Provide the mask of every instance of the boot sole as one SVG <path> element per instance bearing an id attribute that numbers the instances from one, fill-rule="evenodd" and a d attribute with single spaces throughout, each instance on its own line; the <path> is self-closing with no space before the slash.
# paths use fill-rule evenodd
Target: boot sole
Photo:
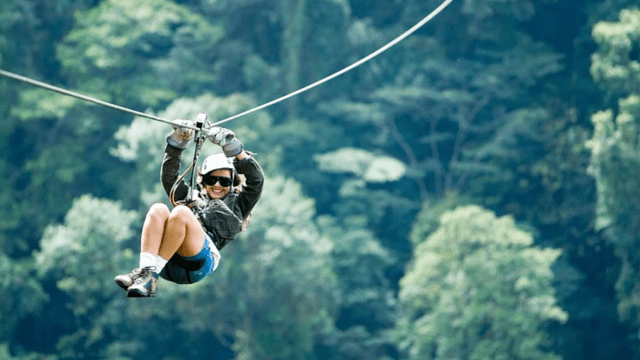
<path id="1" fill-rule="evenodd" d="M 134 289 L 135 290 L 129 290 L 127 294 L 127 297 L 134 298 L 153 297 L 155 297 L 155 293 L 142 293 Z"/>

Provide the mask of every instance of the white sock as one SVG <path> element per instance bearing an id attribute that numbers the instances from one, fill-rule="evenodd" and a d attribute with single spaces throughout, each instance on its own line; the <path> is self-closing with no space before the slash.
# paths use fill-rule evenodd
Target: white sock
<path id="1" fill-rule="evenodd" d="M 155 258 L 156 273 L 158 273 L 159 274 L 165 266 L 167 264 L 168 260 L 166 260 L 159 255 Z"/>
<path id="2" fill-rule="evenodd" d="M 156 266 L 156 256 L 151 253 L 147 252 L 141 252 L 140 255 L 140 262 L 139 267 L 142 268 L 154 266 Z"/>

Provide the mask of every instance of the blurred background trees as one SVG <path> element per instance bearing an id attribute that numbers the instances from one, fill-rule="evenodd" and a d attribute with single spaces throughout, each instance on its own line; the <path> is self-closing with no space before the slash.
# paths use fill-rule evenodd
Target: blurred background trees
<path id="1" fill-rule="evenodd" d="M 517 228 L 510 217 L 498 218 L 491 212 L 474 205 L 458 207 L 455 211 L 443 213 L 439 228 L 416 247 L 413 264 L 401 280 L 400 299 L 406 310 L 399 324 L 410 359 L 441 358 L 486 359 L 557 359 L 562 358 L 545 350 L 549 348 L 550 338 L 541 329 L 541 325 L 550 320 L 564 323 L 568 315 L 557 306 L 553 287 L 551 266 L 560 254 L 560 250 L 532 248 L 533 240 L 531 235 Z"/>
<path id="2" fill-rule="evenodd" d="M 593 37 L 598 46 L 597 50 L 592 56 L 591 73 L 594 79 L 603 89 L 613 107 L 595 113 L 591 118 L 594 125 L 593 137 L 588 142 L 591 153 L 590 171 L 596 180 L 598 199 L 596 210 L 596 225 L 612 244 L 616 255 L 621 261 L 619 278 L 616 284 L 616 290 L 619 298 L 618 311 L 621 319 L 630 323 L 636 329 L 640 324 L 640 296 L 638 279 L 640 259 L 636 250 L 639 244 L 640 222 L 637 209 L 629 199 L 636 199 L 640 195 L 635 180 L 640 173 L 640 149 L 639 145 L 640 101 L 640 11 L 627 9 L 620 12 L 619 20 L 612 22 L 600 22 L 593 28 Z"/>
<path id="3" fill-rule="evenodd" d="M 308 359 L 640 359 L 638 271 L 638 118 L 640 114 L 640 12 L 632 0 L 544 1 L 458 0 L 425 27 L 378 58 L 314 90 L 227 124 L 257 157 L 267 174 L 266 189 L 247 231 L 222 252 L 223 260 L 213 277 L 188 288 L 160 281 L 159 297 L 146 302 L 130 302 L 111 281 L 114 275 L 136 265 L 142 217 L 150 204 L 167 199 L 157 180 L 168 125 L 95 106 L 5 79 L 0 79 L 1 114 L 0 206 L 0 357 L 12 359 Z M 116 0 L 59 1 L 17 0 L 0 3 L 0 68 L 164 118 L 189 120 L 204 111 L 212 122 L 236 114 L 314 82 L 371 53 L 429 14 L 441 1 L 271 0 L 167 0 L 145 3 Z M 219 150 L 207 143 L 205 154 Z"/>

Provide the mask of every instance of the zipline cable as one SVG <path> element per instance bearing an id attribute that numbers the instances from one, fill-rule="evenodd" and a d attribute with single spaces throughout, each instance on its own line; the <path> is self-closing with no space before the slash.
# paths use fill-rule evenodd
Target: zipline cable
<path id="1" fill-rule="evenodd" d="M 0 69 L 0 75 L 9 78 L 20 81 L 65 95 L 71 96 L 79 99 L 132 114 L 142 117 L 166 123 L 176 126 L 184 127 L 195 130 L 200 130 L 194 126 L 187 126 L 175 123 L 175 122 L 152 115 L 140 112 L 116 105 L 90 97 L 44 83 Z"/>
<path id="2" fill-rule="evenodd" d="M 390 42 L 366 57 L 352 64 L 337 72 L 311 84 L 298 90 L 257 107 L 216 122 L 211 126 L 216 126 L 265 108 L 280 102 L 304 92 L 320 85 L 353 69 L 361 65 L 377 56 L 406 38 L 428 22 L 436 16 L 450 4 L 454 0 L 445 0 L 443 3 L 423 19 L 411 28 Z"/>
<path id="3" fill-rule="evenodd" d="M 416 31 L 436 16 L 450 4 L 454 0 L 445 0 L 444 2 L 419 22 L 411 28 L 379 49 L 362 59 L 326 77 L 307 86 L 281 97 L 269 102 L 246 111 L 211 124 L 210 126 L 216 126 L 268 107 L 309 90 L 337 77 L 367 62 L 395 45 Z M 201 130 L 194 126 L 186 126 L 169 120 L 116 105 L 87 96 L 44 83 L 0 69 L 0 75 L 9 78 L 20 81 L 65 95 L 73 97 L 107 107 L 157 121 L 194 130 Z"/>

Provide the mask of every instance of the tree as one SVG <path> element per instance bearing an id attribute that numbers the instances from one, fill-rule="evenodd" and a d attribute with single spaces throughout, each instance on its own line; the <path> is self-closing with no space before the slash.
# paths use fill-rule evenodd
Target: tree
<path id="1" fill-rule="evenodd" d="M 379 240 L 366 226 L 366 218 L 362 216 L 345 217 L 340 220 L 327 216 L 322 216 L 318 220 L 322 233 L 333 240 L 334 245 L 331 252 L 331 266 L 335 274 L 339 295 L 338 308 L 332 331 L 319 338 L 316 353 L 320 359 L 345 360 L 385 359 L 390 358 L 396 353 L 395 346 L 385 333 L 394 326 L 397 319 L 397 304 L 394 284 L 388 278 L 387 273 L 396 260 L 391 251 L 382 247 Z"/>
<path id="2" fill-rule="evenodd" d="M 72 14 L 77 9 L 86 9 L 93 0 L 85 1 L 72 1 L 62 0 L 55 3 L 39 0 L 9 1 L 0 4 L 0 68 L 38 79 L 59 79 L 58 64 L 53 54 L 55 43 L 62 38 L 73 24 Z M 29 212 L 28 202 L 22 198 L 22 190 L 30 180 L 30 169 L 25 169 L 25 161 L 37 147 L 31 140 L 39 137 L 32 133 L 26 136 L 28 126 L 13 113 L 20 102 L 20 95 L 24 89 L 15 81 L 3 78 L 0 82 L 0 95 L 4 100 L 0 106 L 0 115 L 3 119 L 0 131 L 0 150 L 4 155 L 0 161 L 0 171 L 3 175 L 0 181 L 0 186 L 6 190 L 0 200 L 0 218 L 4 219 L 0 222 L 0 248 L 12 257 L 25 257 L 35 247 L 45 226 Z M 43 127 L 36 130 L 44 133 Z M 61 215 L 67 210 L 63 208 Z"/>
<path id="3" fill-rule="evenodd" d="M 39 272 L 42 279 L 55 282 L 56 286 L 64 295 L 59 298 L 51 299 L 50 306 L 64 312 L 65 306 L 69 306 L 75 321 L 75 327 L 70 334 L 59 334 L 57 349 L 62 358 L 94 358 L 103 356 L 111 334 L 105 331 L 105 323 L 114 322 L 118 320 L 105 318 L 103 312 L 107 304 L 116 294 L 122 291 L 113 285 L 112 275 L 136 261 L 132 252 L 124 250 L 123 243 L 131 238 L 135 233 L 132 229 L 133 222 L 139 219 L 136 213 L 122 209 L 118 203 L 108 200 L 97 199 L 87 195 L 77 199 L 67 214 L 63 224 L 51 225 L 45 231 L 41 244 L 41 249 L 36 255 Z"/>
<path id="4" fill-rule="evenodd" d="M 340 117 L 363 129 L 377 129 L 374 133 L 365 132 L 365 141 L 382 145 L 388 154 L 403 159 L 408 167 L 408 176 L 415 181 L 422 202 L 451 190 L 464 189 L 471 179 L 480 180 L 485 187 L 474 191 L 480 193 L 490 187 L 513 182 L 513 170 L 504 171 L 508 161 L 516 160 L 520 150 L 514 146 L 518 137 L 533 141 L 540 122 L 548 118 L 544 110 L 523 104 L 518 95 L 523 93 L 540 78 L 559 69 L 559 57 L 547 51 L 544 46 L 523 36 L 518 41 L 519 47 L 498 52 L 485 52 L 481 50 L 471 59 L 462 59 L 452 62 L 445 49 L 433 39 L 414 39 L 407 42 L 406 51 L 418 48 L 427 60 L 409 65 L 394 77 L 392 84 L 383 84 L 361 101 L 340 100 L 321 105 L 321 109 L 331 116 Z"/>
<path id="5" fill-rule="evenodd" d="M 471 204 L 442 214 L 440 227 L 416 247 L 412 263 L 400 284 L 400 300 L 405 312 L 405 318 L 398 323 L 405 340 L 403 344 L 411 359 L 438 359 L 442 358 L 473 359 L 559 359 L 560 357 L 546 350 L 550 343 L 542 327 L 548 320 L 564 322 L 568 315 L 557 306 L 551 281 L 553 275 L 550 267 L 560 254 L 560 250 L 532 248 L 532 235 L 517 228 L 512 218 L 506 216 L 498 218 L 490 211 Z"/>
<path id="6" fill-rule="evenodd" d="M 472 204 L 471 203 L 470 199 L 456 192 L 451 192 L 438 201 L 423 204 L 422 210 L 418 213 L 411 229 L 410 239 L 414 249 L 423 242 L 433 233 L 439 228 L 441 224 L 440 219 L 444 213 L 452 211 L 458 207 Z"/>
<path id="7" fill-rule="evenodd" d="M 234 92 L 241 91 L 251 92 L 258 101 L 265 102 L 296 90 L 336 71 L 345 65 L 344 47 L 346 40 L 344 36 L 348 24 L 350 12 L 348 1 L 342 0 L 285 0 L 281 1 L 267 0 L 240 0 L 224 2 L 204 2 L 202 6 L 208 18 L 221 21 L 227 33 L 221 45 L 224 56 L 217 57 L 216 66 L 228 75 L 225 80 L 226 84 L 222 83 L 215 88 L 224 88 Z M 290 99 L 280 107 L 271 108 L 271 112 L 278 121 L 291 120 L 299 117 L 306 118 L 309 111 L 302 106 L 314 102 L 317 97 L 332 96 L 334 88 L 329 87 L 320 87 L 309 93 Z M 249 22 L 254 26 L 244 26 Z"/>
<path id="8" fill-rule="evenodd" d="M 519 24 L 533 16 L 530 2 L 491 2 L 483 4 L 467 1 L 453 3 L 437 21 L 352 73 L 348 90 L 336 89 L 335 97 L 318 102 L 314 110 L 330 137 L 315 149 L 327 149 L 325 153 L 340 153 L 353 148 L 371 153 L 380 158 L 393 158 L 404 163 L 403 176 L 395 181 L 362 184 L 357 188 L 351 178 L 316 175 L 316 183 L 308 182 L 315 193 L 335 191 L 319 200 L 319 209 L 324 212 L 357 211 L 368 216 L 371 227 L 384 246 L 398 251 L 398 267 L 394 273 L 401 274 L 404 262 L 410 257 L 411 247 L 407 239 L 412 220 L 424 202 L 432 202 L 452 191 L 460 192 L 497 211 L 510 201 L 508 195 L 521 193 L 520 189 L 529 179 L 531 169 L 521 164 L 545 153 L 539 132 L 552 115 L 529 94 L 544 78 L 561 70 L 561 56 L 519 29 Z M 363 56 L 382 46 L 418 20 L 418 14 L 428 14 L 437 2 L 409 1 L 400 12 L 400 20 L 376 27 L 378 19 L 357 19 L 349 26 L 347 37 L 353 53 Z M 364 206 L 334 207 L 333 200 L 347 188 L 357 190 Z M 475 5 L 483 11 L 473 11 Z M 336 180 L 346 183 L 337 185 Z"/>
<path id="9" fill-rule="evenodd" d="M 335 216 L 342 218 L 348 218 L 353 215 L 367 214 L 370 219 L 368 225 L 375 226 L 383 221 L 384 216 L 389 208 L 401 210 L 407 208 L 412 209 L 412 204 L 405 199 L 399 198 L 393 193 L 383 188 L 375 189 L 390 183 L 402 182 L 408 168 L 404 163 L 392 157 L 356 148 L 345 147 L 334 151 L 315 155 L 314 158 L 319 170 L 329 174 L 337 174 L 332 176 L 336 184 L 340 184 L 337 190 L 340 201 L 334 205 L 333 212 Z"/>
<path id="10" fill-rule="evenodd" d="M 7 360 L 57 360 L 58 358 L 54 355 L 48 355 L 36 353 L 31 353 L 24 355 L 21 354 L 13 357 L 9 351 L 9 347 L 8 344 L 0 344 L 0 358 Z"/>
<path id="11" fill-rule="evenodd" d="M 35 268 L 33 261 L 25 260 L 13 260 L 0 251 L 0 296 L 3 300 L 0 309 L 0 344 L 11 341 L 14 334 L 16 325 L 23 319 L 29 315 L 40 311 L 48 300 L 48 297 L 37 278 Z M 19 293 L 22 296 L 14 296 Z"/>
<path id="12" fill-rule="evenodd" d="M 76 13 L 76 24 L 57 49 L 58 57 L 68 81 L 76 88 L 90 92 L 103 100 L 134 108 L 162 106 L 181 93 L 191 95 L 200 93 L 201 89 L 212 84 L 210 79 L 216 75 L 211 73 L 209 64 L 216 42 L 223 34 L 222 28 L 212 24 L 187 8 L 167 0 L 150 3 L 138 4 L 120 0 L 109 0 L 101 2 L 96 8 Z"/>
<path id="13" fill-rule="evenodd" d="M 593 54 L 591 72 L 594 79 L 612 99 L 617 99 L 617 106 L 594 114 L 591 119 L 594 125 L 593 137 L 587 142 L 591 152 L 590 172 L 595 177 L 598 192 L 597 227 L 603 231 L 614 247 L 615 253 L 621 261 L 620 273 L 616 286 L 619 299 L 618 311 L 621 318 L 636 327 L 640 326 L 640 283 L 639 278 L 640 259 L 637 249 L 640 244 L 640 221 L 636 202 L 631 200 L 640 197 L 640 187 L 637 180 L 640 175 L 640 67 L 638 55 L 640 50 L 640 10 L 622 10 L 618 22 L 599 22 L 593 29 L 593 37 L 598 45 L 597 51 Z"/>
<path id="14" fill-rule="evenodd" d="M 183 300 L 185 288 L 161 280 L 162 296 L 154 300 L 153 306 L 146 302 L 131 302 L 123 291 L 112 282 L 116 274 L 128 271 L 136 264 L 139 247 L 139 239 L 133 229 L 140 220 L 140 215 L 136 212 L 124 210 L 119 203 L 86 195 L 77 199 L 67 214 L 63 224 L 53 224 L 46 228 L 41 244 L 41 250 L 35 254 L 39 272 L 39 278 L 48 288 L 52 283 L 54 289 L 47 291 L 52 298 L 38 317 L 33 319 L 29 325 L 30 331 L 42 331 L 37 350 L 45 349 L 54 352 L 62 359 L 83 359 L 87 358 L 122 359 L 138 358 L 140 353 L 156 357 L 162 357 L 180 354 L 198 355 L 202 350 L 188 341 L 179 341 L 175 339 L 198 339 L 202 334 L 165 330 L 174 328 L 181 320 L 188 323 L 191 319 L 178 318 L 177 304 Z M 169 349 L 164 345 L 170 340 L 176 344 Z M 137 242 L 135 250 L 130 249 L 127 244 Z M 46 321 L 51 318 L 56 319 L 51 325 Z"/>

